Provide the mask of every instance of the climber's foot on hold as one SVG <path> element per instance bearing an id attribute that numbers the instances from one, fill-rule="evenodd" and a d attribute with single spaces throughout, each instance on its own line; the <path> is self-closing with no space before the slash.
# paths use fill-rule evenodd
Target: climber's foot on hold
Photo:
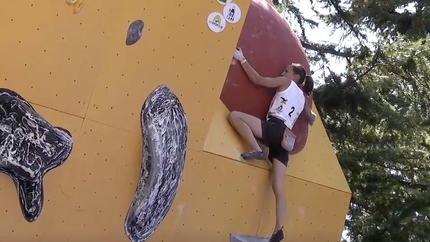
<path id="1" fill-rule="evenodd" d="M 279 242 L 283 240 L 284 238 L 283 229 L 282 231 L 283 227 L 282 227 L 273 234 L 272 235 L 269 241 L 270 242 Z"/>
<path id="2" fill-rule="evenodd" d="M 245 160 L 265 160 L 265 155 L 263 151 L 251 150 L 253 151 L 246 152 L 241 154 L 241 158 L 243 158 Z"/>

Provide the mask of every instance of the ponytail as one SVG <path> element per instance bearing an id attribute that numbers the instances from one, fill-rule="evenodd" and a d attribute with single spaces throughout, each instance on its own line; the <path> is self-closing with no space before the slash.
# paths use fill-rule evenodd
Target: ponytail
<path id="1" fill-rule="evenodd" d="M 314 81 L 312 77 L 308 75 L 306 75 L 303 87 L 303 91 L 308 95 L 311 95 L 312 92 L 314 87 Z"/>
<path id="2" fill-rule="evenodd" d="M 303 90 L 306 94 L 307 95 L 311 95 L 312 92 L 314 87 L 314 81 L 312 77 L 308 75 L 306 75 L 306 71 L 302 64 L 293 63 L 292 66 L 292 67 L 294 74 L 299 75 L 299 77 L 297 81 L 298 83 L 303 85 Z"/>

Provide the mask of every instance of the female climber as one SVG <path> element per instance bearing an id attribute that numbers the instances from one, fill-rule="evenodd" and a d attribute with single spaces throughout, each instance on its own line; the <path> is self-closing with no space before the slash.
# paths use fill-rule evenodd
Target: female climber
<path id="1" fill-rule="evenodd" d="M 276 202 L 276 223 L 274 231 L 269 242 L 278 242 L 284 239 L 282 222 L 283 223 L 286 211 L 286 206 L 285 195 L 283 186 L 285 173 L 289 157 L 289 153 L 294 147 L 295 136 L 291 130 L 302 111 L 304 111 L 309 125 L 313 125 L 316 116 L 307 105 L 307 100 L 306 95 L 312 94 L 314 83 L 312 77 L 306 75 L 306 71 L 302 65 L 298 64 L 292 64 L 287 67 L 279 77 L 263 77 L 256 72 L 247 61 L 244 56 L 241 48 L 236 48 L 234 58 L 241 63 L 241 65 L 249 78 L 253 83 L 270 88 L 276 88 L 276 92 L 270 105 L 266 120 L 261 120 L 258 118 L 242 112 L 236 111 L 232 111 L 228 117 L 230 123 L 246 142 L 251 146 L 252 150 L 240 155 L 245 160 L 265 160 L 265 155 L 256 138 L 262 141 L 262 143 L 268 146 L 269 150 L 268 158 L 272 164 L 271 180 Z M 299 87 L 302 86 L 303 90 Z"/>

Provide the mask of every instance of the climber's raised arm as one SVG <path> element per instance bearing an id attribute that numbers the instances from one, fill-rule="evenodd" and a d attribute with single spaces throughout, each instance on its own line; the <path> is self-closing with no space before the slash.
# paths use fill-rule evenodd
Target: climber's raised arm
<path id="1" fill-rule="evenodd" d="M 247 61 L 243 54 L 241 48 L 236 48 L 234 55 L 234 58 L 240 62 L 245 72 L 250 80 L 257 85 L 263 86 L 271 88 L 280 88 L 285 89 L 290 85 L 291 81 L 290 79 L 282 75 L 278 77 L 264 77 L 259 74 Z"/>

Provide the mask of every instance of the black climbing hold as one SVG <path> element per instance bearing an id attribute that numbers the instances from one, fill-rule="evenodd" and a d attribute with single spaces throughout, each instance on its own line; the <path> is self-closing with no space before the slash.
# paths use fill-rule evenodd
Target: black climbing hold
<path id="1" fill-rule="evenodd" d="M 135 242 L 141 242 L 147 240 L 160 224 L 167 214 L 172 204 L 180 183 L 185 161 L 188 129 L 186 117 L 185 113 L 181 104 L 177 97 L 164 85 L 160 85 L 150 93 L 143 105 L 141 112 L 141 124 L 143 139 L 143 156 L 141 170 L 137 188 L 125 220 L 125 231 L 130 241 Z"/>
<path id="2" fill-rule="evenodd" d="M 129 27 L 127 32 L 126 45 L 132 45 L 136 43 L 141 37 L 143 32 L 144 24 L 145 23 L 141 20 L 135 20 L 135 21 L 131 23 Z"/>
<path id="3" fill-rule="evenodd" d="M 17 189 L 20 205 L 24 218 L 29 222 L 35 221 L 39 216 L 41 212 L 43 204 L 43 177 L 48 171 L 57 167 L 64 163 L 71 153 L 73 142 L 70 132 L 65 129 L 58 127 L 54 127 L 38 114 L 30 104 L 25 99 L 15 92 L 4 88 L 0 88 L 0 172 L 4 173 L 12 178 Z"/>

